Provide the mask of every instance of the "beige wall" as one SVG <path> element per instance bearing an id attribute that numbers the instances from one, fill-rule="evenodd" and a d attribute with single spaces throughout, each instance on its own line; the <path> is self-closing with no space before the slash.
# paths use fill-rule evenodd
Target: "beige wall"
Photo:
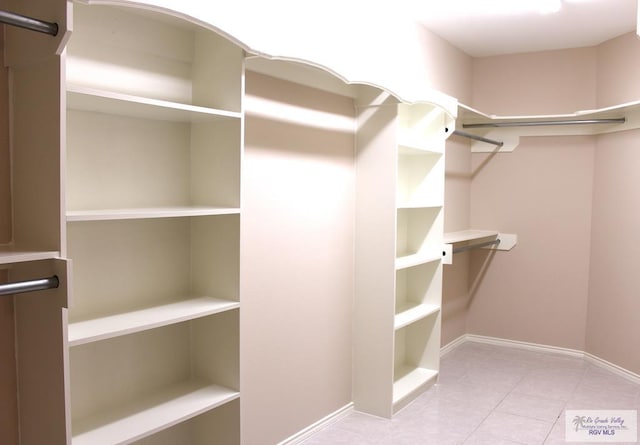
<path id="1" fill-rule="evenodd" d="M 423 55 L 426 65 L 430 67 L 430 82 L 437 89 L 459 99 L 462 103 L 470 103 L 472 96 L 472 67 L 473 59 L 438 36 L 425 29 L 423 29 Z M 468 140 L 456 137 L 452 137 L 447 140 L 445 155 L 445 215 L 444 220 L 445 232 L 463 230 L 469 227 L 470 169 L 471 158 Z M 469 295 L 467 285 L 468 266 L 467 257 L 463 255 L 455 264 L 444 266 L 443 271 L 442 329 L 441 344 L 444 345 L 466 333 L 466 315 Z"/>
<path id="2" fill-rule="evenodd" d="M 640 100 L 640 54 L 640 41 L 636 33 L 632 32 L 606 42 L 598 47 L 597 88 L 597 99 L 598 107 L 605 107 L 622 104 L 627 102 Z"/>
<path id="3" fill-rule="evenodd" d="M 14 325 L 13 299 L 5 296 L 0 298 L 0 414 L 0 437 L 7 443 L 17 443 L 16 371 L 15 364 Z M 9 147 L 8 87 L 7 69 L 3 67 L 0 71 L 0 244 L 5 244 L 11 241 L 11 223 Z M 3 25 L 0 25 L 0 58 L 3 54 Z M 6 282 L 6 271 L 0 269 L 0 282 Z"/>
<path id="4" fill-rule="evenodd" d="M 640 164 L 640 153 L 639 149 L 640 131 L 635 130 L 598 137 L 595 159 L 596 168 L 594 181 L 591 266 L 588 313 L 588 328 L 586 334 L 587 351 L 610 362 L 640 374 L 640 355 L 637 348 L 640 343 L 640 276 L 637 271 L 640 260 L 640 244 L 637 236 L 640 225 L 640 178 L 637 171 Z"/>
<path id="5" fill-rule="evenodd" d="M 514 152 L 495 155 L 473 154 L 471 196 L 471 227 L 479 229 L 494 229 L 519 235 L 518 246 L 512 251 L 488 255 L 483 251 L 470 253 L 469 285 L 471 296 L 467 314 L 467 333 L 585 350 L 586 313 L 589 266 L 591 199 L 593 176 L 594 140 L 589 137 L 546 137 L 542 138 L 523 138 Z M 596 82 L 597 48 L 581 48 L 475 59 L 473 67 L 473 106 L 487 113 L 507 115 L 526 115 L 568 113 L 581 109 L 591 109 L 596 107 Z"/>
<path id="6" fill-rule="evenodd" d="M 488 254 L 484 251 L 470 252 L 469 286 L 471 295 L 466 320 L 468 333 L 584 350 L 589 272 L 591 202 L 593 174 L 594 140 L 589 137 L 547 137 L 543 138 L 523 138 L 515 152 L 495 155 L 473 155 L 471 194 L 471 228 L 494 229 L 519 235 L 519 243 L 513 251 Z M 596 82 L 597 48 L 575 49 L 490 57 L 473 60 L 473 106 L 485 112 L 506 115 L 525 115 L 567 113 L 596 107 Z"/>
<path id="7" fill-rule="evenodd" d="M 242 435 L 244 445 L 276 444 L 352 401 L 351 373 L 354 231 L 354 106 L 350 99 L 249 72 L 246 77 L 246 133 L 243 167 L 241 241 L 241 345 Z"/>
<path id="8" fill-rule="evenodd" d="M 450 137 L 446 142 L 445 165 L 445 232 L 450 232 L 468 229 L 470 225 L 470 211 L 471 157 L 469 143 L 464 139 L 457 137 Z M 466 333 L 466 320 L 469 301 L 468 276 L 468 254 L 456 255 L 454 263 L 443 267 L 442 325 L 441 345 L 445 345 Z"/>
<path id="9" fill-rule="evenodd" d="M 640 163 L 640 152 L 637 147 L 640 140 L 640 130 L 598 136 L 596 140 L 594 190 L 593 199 L 592 238 L 588 315 L 586 338 L 587 351 L 613 363 L 640 374 L 640 357 L 637 352 L 637 346 L 640 341 L 640 300 L 637 295 L 640 284 L 637 269 L 640 262 L 640 248 L 636 236 L 640 221 L 640 179 L 637 173 L 637 167 Z M 600 107 L 640 100 L 640 41 L 633 32 L 602 44 L 598 50 L 598 100 Z"/>
<path id="10" fill-rule="evenodd" d="M 473 99 L 472 106 L 488 114 L 511 115 L 524 115 L 570 113 L 583 109 L 591 109 L 596 107 L 596 72 L 597 48 L 574 49 L 478 58 L 473 60 Z"/>
<path id="11" fill-rule="evenodd" d="M 466 332 L 583 350 L 637 373 L 640 369 L 640 358 L 631 350 L 640 339 L 640 302 L 637 298 L 638 283 L 635 268 L 640 259 L 640 251 L 636 249 L 633 234 L 640 221 L 638 208 L 640 184 L 633 170 L 640 160 L 636 147 L 640 134 L 637 130 L 599 136 L 523 138 L 515 153 L 492 155 L 473 155 L 469 204 L 471 227 L 495 229 L 519 234 L 519 243 L 513 251 L 488 255 L 482 251 L 455 257 L 463 263 L 470 257 L 467 286 L 470 295 L 465 313 L 462 299 L 446 298 L 447 291 L 463 295 L 462 283 L 452 283 L 445 268 L 445 312 L 458 314 L 443 330 L 443 344 L 454 337 L 444 335 L 453 325 L 459 331 L 464 313 Z M 564 113 L 640 100 L 640 42 L 632 32 L 596 47 L 475 59 L 473 65 L 473 106 L 485 112 L 499 114 L 543 114 Z"/>
<path id="12" fill-rule="evenodd" d="M 472 98 L 472 58 L 437 35 L 422 27 L 421 32 L 421 41 L 422 55 L 429 77 L 426 81 L 433 88 L 456 98 L 463 103 L 470 103 Z"/>
<path id="13" fill-rule="evenodd" d="M 471 227 L 483 229 L 494 229 L 518 235 L 518 245 L 511 251 L 488 255 L 485 250 L 472 252 L 469 283 L 473 293 L 467 317 L 468 333 L 584 350 L 589 263 L 591 200 L 593 173 L 594 139 L 590 137 L 541 137 L 522 139 L 520 144 L 513 153 L 497 155 L 489 159 L 481 155 L 474 155 L 474 176 L 471 188 Z"/>

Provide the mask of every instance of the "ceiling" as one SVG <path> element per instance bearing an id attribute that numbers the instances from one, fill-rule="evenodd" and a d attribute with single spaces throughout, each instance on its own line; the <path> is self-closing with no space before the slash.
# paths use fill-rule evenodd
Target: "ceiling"
<path id="1" fill-rule="evenodd" d="M 479 5 L 485 5 L 489 0 L 477 0 L 468 7 L 463 6 L 464 0 L 419 0 L 412 3 L 411 12 L 415 19 L 437 34 L 468 54 L 475 57 L 482 57 L 503 54 L 592 46 L 636 29 L 638 0 L 561 0 L 561 8 L 556 12 L 520 12 L 507 10 L 522 0 L 503 0 L 499 12 L 489 13 L 486 8 L 480 9 Z"/>

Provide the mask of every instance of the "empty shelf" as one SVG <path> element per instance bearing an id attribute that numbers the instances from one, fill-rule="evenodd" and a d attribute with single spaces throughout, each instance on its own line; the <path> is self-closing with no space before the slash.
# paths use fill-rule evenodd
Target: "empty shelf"
<path id="1" fill-rule="evenodd" d="M 37 251 L 15 250 L 10 250 L 8 251 L 0 251 L 0 264 L 8 264 L 34 261 L 59 258 L 61 254 L 57 251 Z"/>
<path id="2" fill-rule="evenodd" d="M 396 270 L 412 267 L 418 265 L 441 260 L 442 256 L 440 251 L 434 254 L 432 253 L 421 253 L 399 256 L 401 257 L 396 258 L 395 264 Z"/>
<path id="3" fill-rule="evenodd" d="M 394 329 L 398 330 L 410 324 L 436 313 L 440 310 L 439 306 L 431 304 L 420 304 L 409 307 L 397 313 L 394 320 Z"/>
<path id="4" fill-rule="evenodd" d="M 240 302 L 207 297 L 203 297 L 174 303 L 90 320 L 82 321 L 69 324 L 68 331 L 68 341 L 70 347 L 133 333 L 177 323 L 202 317 L 238 308 Z"/>
<path id="5" fill-rule="evenodd" d="M 407 209 L 432 209 L 436 210 L 443 207 L 443 204 L 439 198 L 434 200 L 431 202 L 418 202 L 420 203 L 412 202 L 400 202 L 397 207 L 398 210 Z"/>
<path id="6" fill-rule="evenodd" d="M 128 444 L 184 421 L 238 398 L 239 392 L 216 385 L 204 385 L 192 382 L 170 388 L 150 398 L 86 419 L 82 419 L 74 423 L 74 429 L 72 441 L 72 445 L 117 445 Z"/>
<path id="7" fill-rule="evenodd" d="M 395 372 L 401 376 L 393 383 L 393 404 L 395 405 L 414 392 L 422 388 L 438 376 L 438 372 L 435 370 L 408 366 L 405 366 Z"/>
<path id="8" fill-rule="evenodd" d="M 182 207 L 133 208 L 121 209 L 76 210 L 71 210 L 66 213 L 68 222 L 110 220 L 139 219 L 163 218 L 178 217 L 205 216 L 210 216 L 230 214 L 240 214 L 240 208 L 200 207 L 193 207 L 185 206 Z"/>
<path id="9" fill-rule="evenodd" d="M 236 119 L 241 118 L 241 113 L 167 101 L 101 90 L 73 85 L 69 85 L 67 89 L 67 102 L 70 109 L 85 111 L 99 112 L 140 118 L 184 122 L 200 122 L 231 118 Z"/>
<path id="10" fill-rule="evenodd" d="M 444 151 L 444 138 L 430 138 L 432 139 L 414 141 L 409 139 L 403 139 L 398 142 L 398 153 L 404 155 L 431 155 L 442 156 Z"/>

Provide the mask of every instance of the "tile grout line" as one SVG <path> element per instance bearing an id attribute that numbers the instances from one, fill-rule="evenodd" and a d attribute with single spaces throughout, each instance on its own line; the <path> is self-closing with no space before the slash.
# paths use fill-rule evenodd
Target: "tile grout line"
<path id="1" fill-rule="evenodd" d="M 480 427 L 487 419 L 491 414 L 495 412 L 496 408 L 510 395 L 520 382 L 524 379 L 524 375 L 523 375 L 504 396 L 500 399 L 486 416 L 482 420 L 475 429 L 470 432 L 465 438 L 462 443 L 463 444 L 467 442 L 471 437 Z M 524 445 L 526 444 L 521 444 Z"/>

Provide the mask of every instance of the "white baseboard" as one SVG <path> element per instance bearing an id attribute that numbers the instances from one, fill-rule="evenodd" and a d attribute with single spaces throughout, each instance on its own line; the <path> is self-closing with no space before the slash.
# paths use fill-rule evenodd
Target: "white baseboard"
<path id="1" fill-rule="evenodd" d="M 567 356 L 582 358 L 593 364 L 609 371 L 634 383 L 640 384 L 640 375 L 586 352 L 572 349 L 506 339 L 468 334 L 464 334 L 441 348 L 441 357 L 454 350 L 461 345 L 467 342 L 475 342 L 522 349 L 539 352 L 561 354 Z"/>
<path id="2" fill-rule="evenodd" d="M 466 336 L 466 340 L 480 343 L 491 344 L 501 346 L 511 347 L 528 350 L 536 352 L 553 353 L 580 358 L 584 356 L 584 352 L 578 350 L 534 343 L 513 340 L 491 337 L 468 334 Z"/>
<path id="3" fill-rule="evenodd" d="M 278 445 L 296 445 L 301 443 L 317 432 L 342 419 L 352 413 L 354 405 L 352 402 L 321 419 L 286 439 L 278 443 Z"/>
<path id="4" fill-rule="evenodd" d="M 584 353 L 585 359 L 595 365 L 605 369 L 617 375 L 627 379 L 635 383 L 640 384 L 640 375 L 632 372 L 628 370 L 589 353 Z"/>
<path id="5" fill-rule="evenodd" d="M 442 357 L 455 349 L 459 346 L 467 341 L 467 335 L 465 334 L 466 335 L 462 335 L 441 348 L 440 352 L 440 356 Z"/>

